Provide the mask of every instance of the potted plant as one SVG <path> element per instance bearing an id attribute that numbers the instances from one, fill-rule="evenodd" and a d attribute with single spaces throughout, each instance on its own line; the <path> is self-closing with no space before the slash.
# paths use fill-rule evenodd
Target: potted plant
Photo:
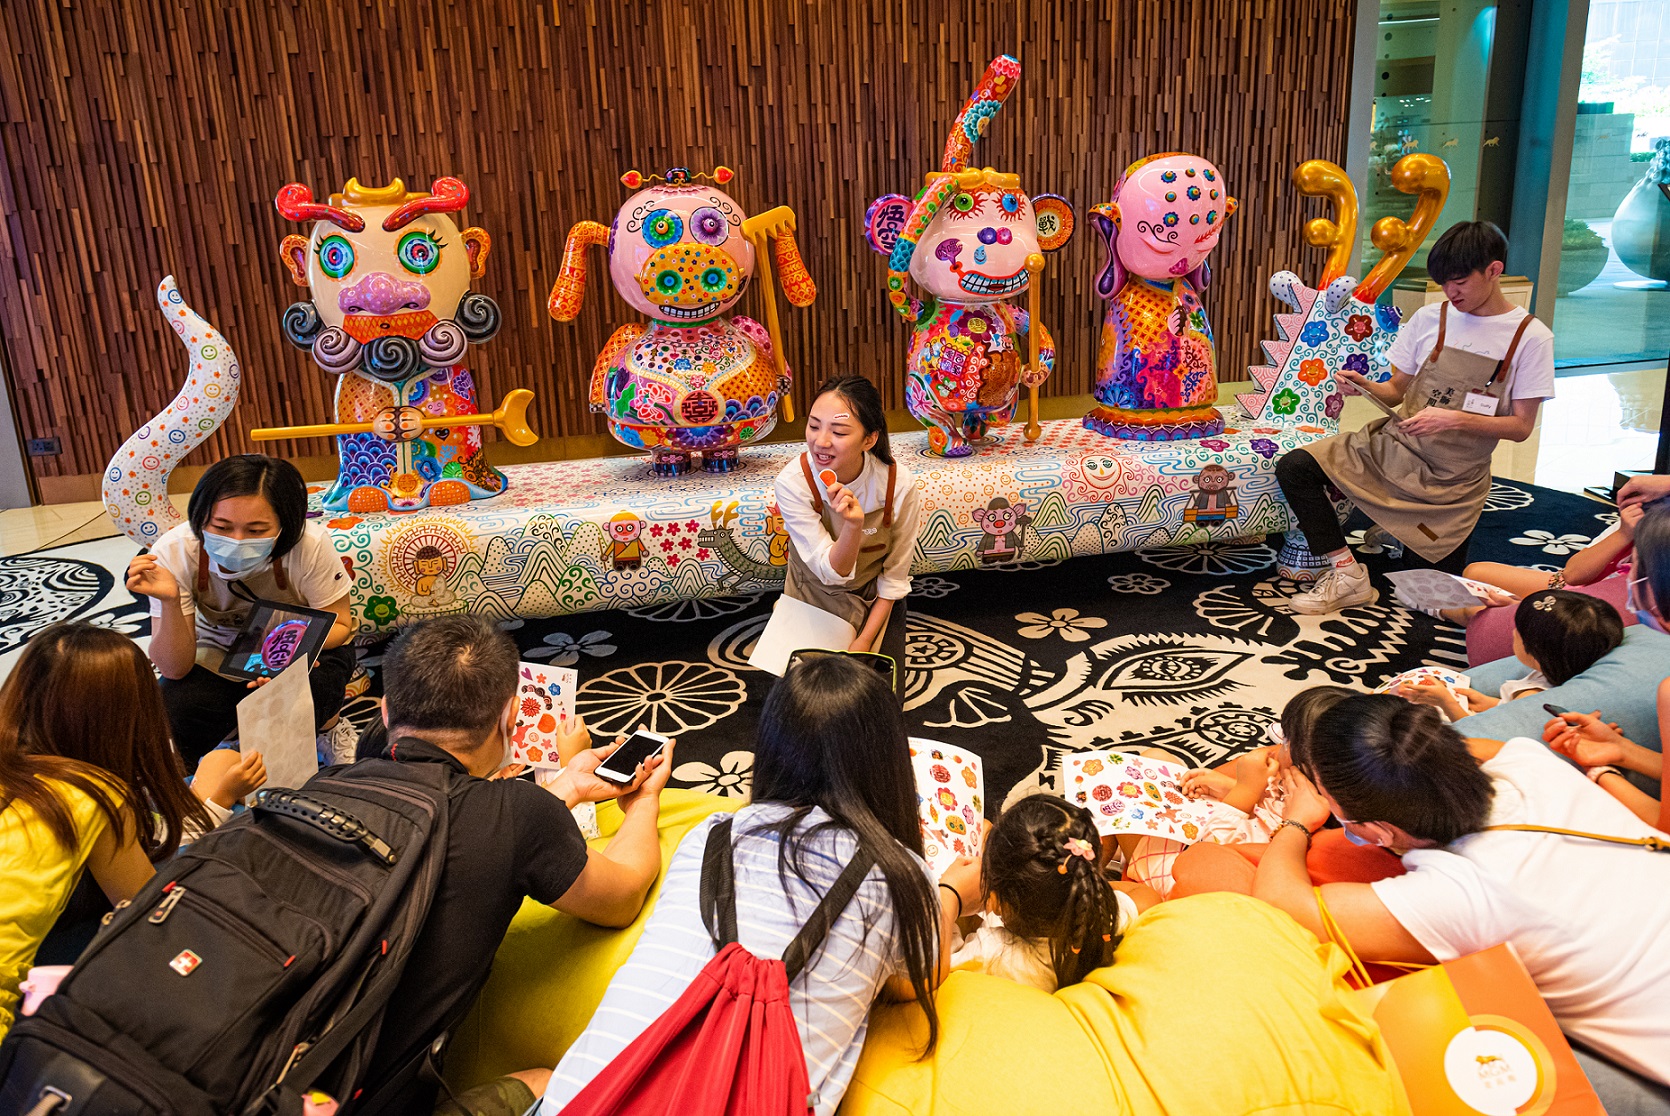
<path id="1" fill-rule="evenodd" d="M 1558 296 L 1563 296 L 1586 286 L 1597 278 L 1607 263 L 1609 251 L 1605 242 L 1585 221 L 1568 218 L 1564 223 L 1561 241 L 1561 252 L 1556 284 Z"/>

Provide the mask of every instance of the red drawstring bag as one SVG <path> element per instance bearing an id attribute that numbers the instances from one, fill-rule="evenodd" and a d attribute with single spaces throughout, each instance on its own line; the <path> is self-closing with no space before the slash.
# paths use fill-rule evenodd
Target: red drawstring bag
<path id="1" fill-rule="evenodd" d="M 610 1116 L 617 1113 L 689 1116 L 806 1116 L 813 1108 L 798 1025 L 789 1000 L 789 984 L 800 974 L 873 866 L 873 858 L 860 848 L 779 960 L 757 958 L 737 942 L 730 817 L 712 826 L 705 846 L 700 891 L 703 922 L 719 950 L 671 1007 L 611 1062 L 563 1109 L 564 1116 Z"/>

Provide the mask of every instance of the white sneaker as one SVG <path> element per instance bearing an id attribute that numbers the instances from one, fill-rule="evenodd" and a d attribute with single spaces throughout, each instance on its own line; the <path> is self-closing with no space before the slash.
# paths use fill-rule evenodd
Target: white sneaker
<path id="1" fill-rule="evenodd" d="M 1347 607 L 1374 603 L 1380 594 L 1371 584 L 1366 567 L 1358 562 L 1345 567 L 1336 567 L 1325 573 L 1312 589 L 1289 600 L 1288 605 L 1294 612 L 1309 615 L 1317 615 L 1335 612 Z"/>
<path id="2" fill-rule="evenodd" d="M 345 717 L 341 717 L 333 727 L 317 736 L 316 747 L 320 764 L 326 766 L 354 763 L 359 734 L 358 729 Z"/>

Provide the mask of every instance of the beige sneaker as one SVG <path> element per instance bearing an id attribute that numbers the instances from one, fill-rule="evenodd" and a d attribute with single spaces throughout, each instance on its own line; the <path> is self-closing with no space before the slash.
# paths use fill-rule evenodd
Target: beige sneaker
<path id="1" fill-rule="evenodd" d="M 1294 612 L 1309 615 L 1317 615 L 1335 612 L 1347 607 L 1375 603 L 1379 597 L 1378 591 L 1371 585 L 1367 568 L 1358 562 L 1343 568 L 1334 568 L 1325 573 L 1312 589 L 1289 600 L 1288 605 Z"/>

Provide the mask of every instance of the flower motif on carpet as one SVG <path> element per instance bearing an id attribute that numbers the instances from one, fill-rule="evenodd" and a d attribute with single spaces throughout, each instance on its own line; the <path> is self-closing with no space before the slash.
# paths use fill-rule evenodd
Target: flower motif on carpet
<path id="1" fill-rule="evenodd" d="M 1111 574 L 1107 579 L 1108 586 L 1115 592 L 1147 596 L 1156 595 L 1170 587 L 1171 582 L 1166 579 L 1144 573 Z"/>
<path id="2" fill-rule="evenodd" d="M 1535 500 L 1533 494 L 1508 484 L 1500 482 L 1493 482 L 1487 495 L 1484 507 L 1484 512 L 1496 512 L 1516 510 L 1530 506 Z"/>
<path id="3" fill-rule="evenodd" d="M 1098 617 L 1082 616 L 1077 609 L 1063 608 L 1054 610 L 1050 617 L 1030 611 L 1019 614 L 1014 618 L 1025 626 L 1018 629 L 1018 634 L 1028 639 L 1043 639 L 1053 634 L 1059 634 L 1067 642 L 1087 642 L 1091 637 L 1089 631 L 1105 627 L 1108 621 Z"/>
<path id="4" fill-rule="evenodd" d="M 630 615 L 645 619 L 662 622 L 685 623 L 709 619 L 746 610 L 758 600 L 761 594 L 755 593 L 734 597 L 673 600 L 659 604 L 624 610 Z"/>
<path id="5" fill-rule="evenodd" d="M 523 651 L 523 656 L 528 659 L 549 659 L 553 666 L 573 666 L 578 662 L 582 653 L 596 657 L 607 657 L 617 652 L 617 645 L 607 642 L 612 636 L 609 631 L 595 630 L 585 634 L 577 640 L 563 632 L 549 633 L 542 638 L 542 644 Z"/>
<path id="6" fill-rule="evenodd" d="M 1230 576 L 1253 572 L 1267 567 L 1276 561 L 1276 551 L 1267 545 L 1222 541 L 1201 543 L 1193 546 L 1140 551 L 1136 554 L 1142 561 L 1159 568 L 1187 574 L 1201 574 L 1213 576 Z"/>
<path id="7" fill-rule="evenodd" d="M 1537 547 L 1544 553 L 1563 556 L 1574 553 L 1586 547 L 1592 541 L 1591 536 L 1572 533 L 1556 535 L 1543 529 L 1530 529 L 1522 536 L 1511 537 L 1509 541 L 1515 545 Z"/>
<path id="8" fill-rule="evenodd" d="M 751 788 L 753 752 L 745 750 L 735 750 L 724 753 L 716 765 L 698 761 L 679 764 L 670 775 L 681 785 L 690 789 L 723 797 L 747 799 Z"/>
<path id="9" fill-rule="evenodd" d="M 945 597 L 959 588 L 957 583 L 946 578 L 932 575 L 912 578 L 911 596 L 926 599 L 937 599 Z"/>
<path id="10" fill-rule="evenodd" d="M 644 663 L 613 671 L 582 683 L 576 698 L 577 709 L 592 730 L 605 736 L 632 731 L 641 725 L 652 732 L 671 735 L 706 728 L 735 711 L 746 699 L 746 684 L 732 671 L 706 663 L 676 662 Z"/>

